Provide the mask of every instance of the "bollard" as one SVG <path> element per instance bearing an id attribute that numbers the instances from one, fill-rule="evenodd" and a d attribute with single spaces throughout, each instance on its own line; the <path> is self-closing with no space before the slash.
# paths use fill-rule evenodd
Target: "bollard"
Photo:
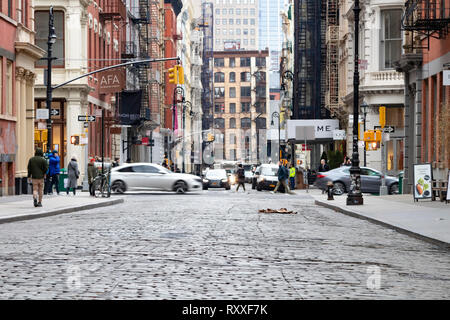
<path id="1" fill-rule="evenodd" d="M 327 183 L 327 187 L 328 199 L 326 200 L 334 200 L 333 193 L 333 186 L 334 186 L 332 182 L 331 181 Z"/>

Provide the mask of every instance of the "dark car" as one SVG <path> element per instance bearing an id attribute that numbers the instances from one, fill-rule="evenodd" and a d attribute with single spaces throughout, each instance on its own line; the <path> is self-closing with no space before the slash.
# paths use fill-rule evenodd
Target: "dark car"
<path id="1" fill-rule="evenodd" d="M 327 185 L 329 181 L 333 182 L 333 193 L 336 195 L 341 195 L 349 191 L 351 181 L 350 174 L 350 166 L 344 166 L 325 172 L 319 172 L 314 183 L 315 186 L 322 190 L 327 190 Z M 381 184 L 382 173 L 374 169 L 365 167 L 361 167 L 361 191 L 364 193 L 379 193 Z M 385 181 L 389 194 L 398 194 L 399 181 L 398 178 L 390 176 L 385 176 Z"/>
<path id="2" fill-rule="evenodd" d="M 254 176 L 253 183 L 258 191 L 267 190 L 274 190 L 278 182 L 278 170 L 279 166 L 275 164 L 263 164 L 256 169 Z M 280 192 L 284 192 L 284 187 L 281 185 L 279 189 Z"/>
<path id="3" fill-rule="evenodd" d="M 204 190 L 208 190 L 208 188 L 225 188 L 226 190 L 230 190 L 230 184 L 229 177 L 225 169 L 215 169 L 211 170 L 208 170 L 205 175 L 203 179 L 203 188 Z"/>

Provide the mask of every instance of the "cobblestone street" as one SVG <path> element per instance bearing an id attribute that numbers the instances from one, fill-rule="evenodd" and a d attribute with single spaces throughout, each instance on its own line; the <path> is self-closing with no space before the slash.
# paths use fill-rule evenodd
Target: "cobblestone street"
<path id="1" fill-rule="evenodd" d="M 0 299 L 266 299 L 450 299 L 450 253 L 433 245 L 386 228 L 314 205 L 313 199 L 305 194 L 292 196 L 251 190 L 249 194 L 240 192 L 211 190 L 187 195 L 164 193 L 128 194 L 124 204 L 82 212 L 0 225 Z M 261 214 L 257 209 L 286 208 L 299 214 Z M 379 273 L 380 281 L 370 281 Z"/>

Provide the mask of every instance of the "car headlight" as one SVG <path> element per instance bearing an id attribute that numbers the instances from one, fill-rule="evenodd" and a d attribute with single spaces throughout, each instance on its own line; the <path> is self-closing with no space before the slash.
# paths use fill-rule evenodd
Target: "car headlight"
<path id="1" fill-rule="evenodd" d="M 208 183 L 209 181 L 210 180 L 204 179 L 203 178 L 203 183 Z"/>
<path id="2" fill-rule="evenodd" d="M 234 176 L 230 176 L 230 181 L 231 183 L 235 183 L 235 177 Z"/>
<path id="3" fill-rule="evenodd" d="M 229 180 L 225 179 L 220 180 L 223 182 L 227 182 Z"/>

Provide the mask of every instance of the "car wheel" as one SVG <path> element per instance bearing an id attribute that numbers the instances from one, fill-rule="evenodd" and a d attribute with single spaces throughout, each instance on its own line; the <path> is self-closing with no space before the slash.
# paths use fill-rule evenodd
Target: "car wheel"
<path id="1" fill-rule="evenodd" d="M 116 193 L 123 194 L 126 190 L 126 186 L 124 182 L 119 180 L 114 182 L 111 187 L 111 190 Z"/>
<path id="2" fill-rule="evenodd" d="M 174 187 L 174 191 L 179 194 L 184 194 L 188 189 L 188 188 L 185 182 L 183 181 L 177 181 Z"/>
<path id="3" fill-rule="evenodd" d="M 257 191 L 262 191 L 262 189 L 260 185 L 257 185 L 256 188 Z"/>
<path id="4" fill-rule="evenodd" d="M 389 194 L 393 195 L 394 194 L 399 194 L 399 185 L 398 183 L 395 183 L 391 184 L 391 185 L 389 189 Z"/>
<path id="5" fill-rule="evenodd" d="M 339 182 L 334 182 L 333 189 L 333 194 L 336 195 L 341 195 L 345 193 L 345 185 L 343 183 Z"/>
<path id="6" fill-rule="evenodd" d="M 203 190 L 208 190 L 208 187 L 203 187 Z"/>

